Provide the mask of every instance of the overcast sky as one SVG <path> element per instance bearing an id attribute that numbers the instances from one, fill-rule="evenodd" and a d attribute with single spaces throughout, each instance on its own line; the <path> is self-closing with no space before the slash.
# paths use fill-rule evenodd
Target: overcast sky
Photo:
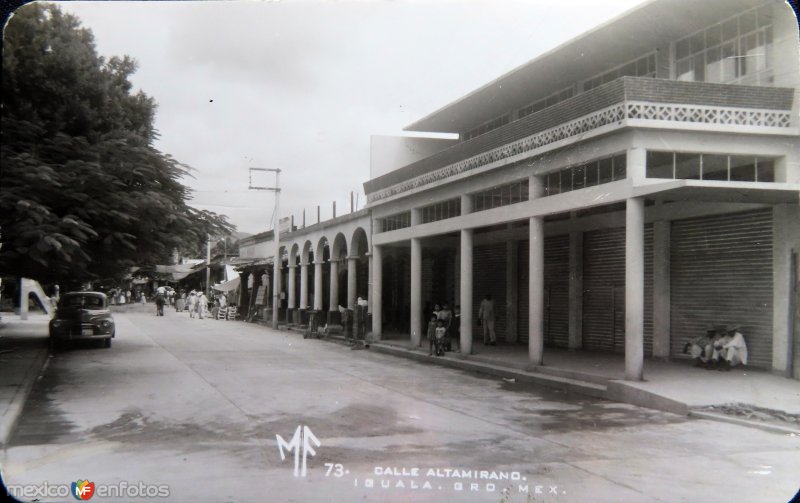
<path id="1" fill-rule="evenodd" d="M 296 1 L 270 2 L 238 1 L 212 2 L 61 2 L 62 9 L 78 16 L 94 33 L 100 55 L 130 55 L 140 64 L 132 83 L 158 102 L 156 126 L 161 136 L 155 147 L 194 168 L 196 177 L 185 182 L 195 190 L 192 205 L 227 215 L 240 231 L 255 233 L 272 228 L 273 194 L 248 190 L 248 167 L 281 168 L 281 217 L 295 215 L 296 225 L 305 207 L 309 224 L 316 220 L 316 205 L 321 205 L 323 220 L 331 217 L 331 202 L 336 200 L 339 215 L 349 207 L 349 192 L 357 191 L 360 209 L 365 204 L 362 183 L 369 179 L 370 135 L 400 134 L 405 126 L 552 48 L 642 2 L 635 0 L 337 1 Z"/>

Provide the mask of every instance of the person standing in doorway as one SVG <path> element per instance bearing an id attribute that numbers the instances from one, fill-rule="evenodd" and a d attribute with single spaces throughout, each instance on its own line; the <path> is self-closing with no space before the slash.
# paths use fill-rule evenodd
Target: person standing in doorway
<path id="1" fill-rule="evenodd" d="M 495 346 L 496 345 L 495 322 L 495 306 L 491 294 L 487 294 L 480 305 L 478 317 L 481 322 L 483 334 L 483 344 Z"/>

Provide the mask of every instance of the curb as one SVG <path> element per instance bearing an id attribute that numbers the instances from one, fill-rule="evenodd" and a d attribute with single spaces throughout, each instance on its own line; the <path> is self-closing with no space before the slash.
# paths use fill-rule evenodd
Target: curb
<path id="1" fill-rule="evenodd" d="M 785 435 L 795 435 L 800 436 L 800 429 L 791 428 L 762 422 L 743 419 L 726 415 L 709 412 L 690 410 L 687 415 L 696 418 L 724 422 L 757 429 L 764 431 Z"/>
<path id="2" fill-rule="evenodd" d="M 398 348 L 373 342 L 369 348 L 380 353 L 403 357 L 425 363 L 467 371 L 485 374 L 508 379 L 515 379 L 520 382 L 539 384 L 548 387 L 577 393 L 603 399 L 608 399 L 606 387 L 598 384 L 562 377 L 520 370 L 472 360 L 465 356 L 443 357 L 435 357 L 411 350 L 402 348 Z"/>
<path id="3" fill-rule="evenodd" d="M 45 369 L 49 361 L 49 349 L 46 345 L 39 350 L 26 371 L 22 382 L 18 387 L 4 415 L 0 417 L 0 447 L 5 448 L 20 416 L 26 402 L 36 382 L 38 377 Z"/>

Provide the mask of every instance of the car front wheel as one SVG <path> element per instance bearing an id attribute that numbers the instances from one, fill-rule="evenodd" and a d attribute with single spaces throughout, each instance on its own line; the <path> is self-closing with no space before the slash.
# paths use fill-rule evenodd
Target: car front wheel
<path id="1" fill-rule="evenodd" d="M 111 342 L 112 342 L 111 338 L 107 338 L 103 340 L 103 344 L 102 342 L 104 348 L 110 348 L 111 346 Z"/>

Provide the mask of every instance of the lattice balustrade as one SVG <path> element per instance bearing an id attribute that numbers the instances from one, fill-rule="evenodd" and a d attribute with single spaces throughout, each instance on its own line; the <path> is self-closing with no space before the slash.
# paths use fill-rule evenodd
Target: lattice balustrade
<path id="1" fill-rule="evenodd" d="M 663 104 L 631 101 L 618 104 L 483 153 L 400 183 L 369 195 L 368 202 L 374 202 L 490 164 L 564 140 L 610 124 L 620 124 L 627 119 L 666 121 L 701 124 L 733 125 L 778 128 L 791 128 L 791 112 L 783 110 L 748 109 L 676 104 Z"/>

